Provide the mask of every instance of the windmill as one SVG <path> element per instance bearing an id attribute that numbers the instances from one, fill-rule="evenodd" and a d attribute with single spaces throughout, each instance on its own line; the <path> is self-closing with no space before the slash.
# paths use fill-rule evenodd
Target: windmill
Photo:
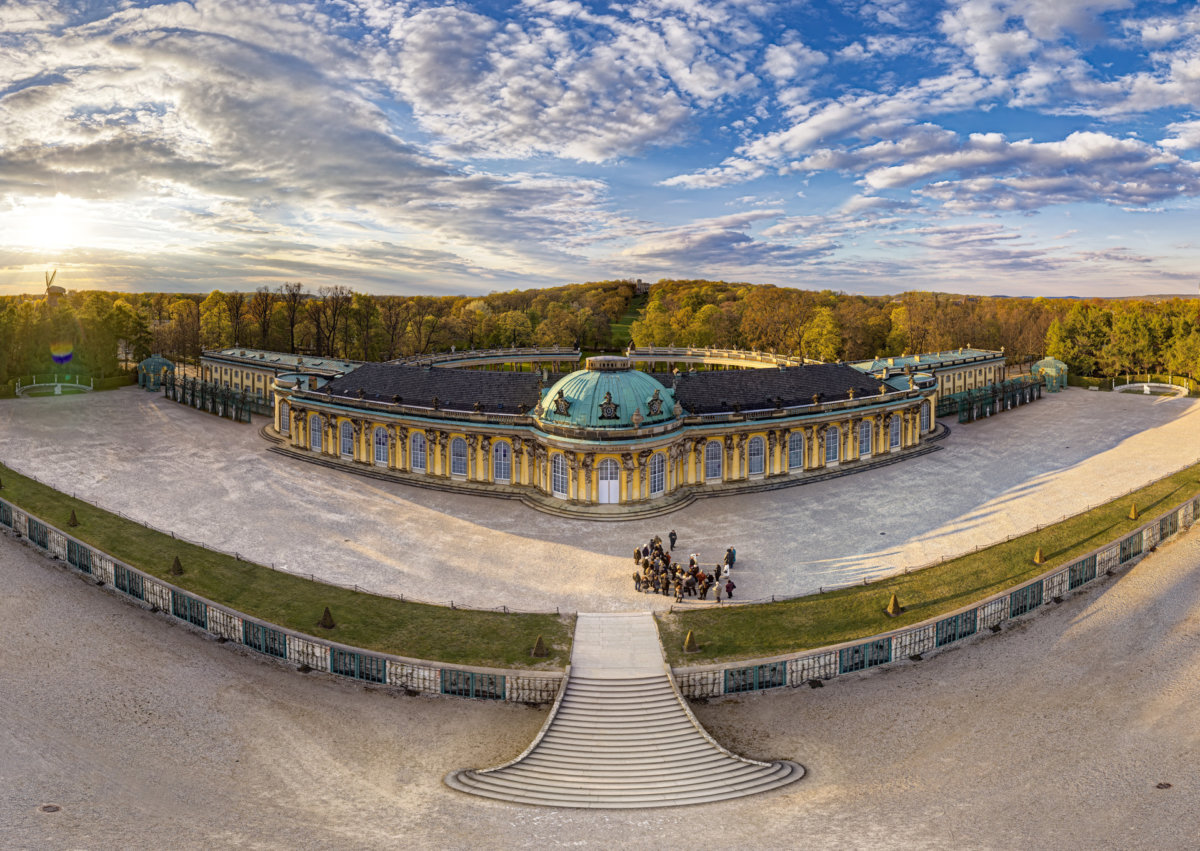
<path id="1" fill-rule="evenodd" d="M 45 296 L 50 307 L 56 307 L 58 297 L 66 293 L 65 288 L 53 284 L 58 270 L 53 271 L 45 273 Z"/>

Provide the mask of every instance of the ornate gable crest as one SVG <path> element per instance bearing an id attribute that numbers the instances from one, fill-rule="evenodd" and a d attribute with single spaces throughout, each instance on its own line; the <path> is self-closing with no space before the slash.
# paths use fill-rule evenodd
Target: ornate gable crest
<path id="1" fill-rule="evenodd" d="M 601 413 L 598 419 L 619 419 L 618 413 L 619 405 L 613 402 L 610 392 L 606 392 L 603 400 L 599 405 Z"/>
<path id="2" fill-rule="evenodd" d="M 656 389 L 652 397 L 647 403 L 647 408 L 649 416 L 658 416 L 661 414 L 663 402 L 660 396 L 660 391 Z"/>
<path id="3" fill-rule="evenodd" d="M 566 399 L 561 388 L 553 401 L 555 411 L 556 415 L 569 416 L 570 401 Z"/>

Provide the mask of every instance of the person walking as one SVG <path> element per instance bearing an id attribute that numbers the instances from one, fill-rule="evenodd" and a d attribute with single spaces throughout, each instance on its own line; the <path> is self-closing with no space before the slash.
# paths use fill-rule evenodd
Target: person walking
<path id="1" fill-rule="evenodd" d="M 732 599 L 733 592 L 736 587 L 731 577 L 726 583 L 724 587 L 727 596 L 731 601 Z"/>
<path id="2" fill-rule="evenodd" d="M 719 581 L 718 581 L 713 584 L 714 601 L 719 604 L 721 603 L 722 587 Z"/>
<path id="3" fill-rule="evenodd" d="M 639 593 L 642 591 L 642 577 L 641 573 L 635 571 L 633 574 L 633 579 L 635 591 Z"/>
<path id="4" fill-rule="evenodd" d="M 677 536 L 676 532 L 673 528 L 669 533 L 668 537 L 670 544 L 671 551 L 675 550 L 676 546 Z"/>

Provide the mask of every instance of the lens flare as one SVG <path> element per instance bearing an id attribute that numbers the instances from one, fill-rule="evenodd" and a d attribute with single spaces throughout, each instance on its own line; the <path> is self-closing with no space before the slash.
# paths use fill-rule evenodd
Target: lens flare
<path id="1" fill-rule="evenodd" d="M 60 365 L 68 363 L 73 358 L 73 344 L 70 342 L 56 342 L 51 344 L 50 349 L 53 361 Z"/>

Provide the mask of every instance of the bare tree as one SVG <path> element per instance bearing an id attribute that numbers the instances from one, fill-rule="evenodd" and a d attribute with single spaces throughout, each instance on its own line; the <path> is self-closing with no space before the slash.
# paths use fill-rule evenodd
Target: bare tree
<path id="1" fill-rule="evenodd" d="M 221 303 L 228 319 L 232 336 L 232 346 L 238 346 L 242 344 L 243 327 L 246 316 L 245 311 L 246 298 L 244 293 L 238 292 L 222 293 Z"/>
<path id="2" fill-rule="evenodd" d="M 401 346 L 402 339 L 407 330 L 414 313 L 414 305 L 412 300 L 389 295 L 381 300 L 379 306 L 380 323 L 386 342 L 386 355 L 385 360 L 391 360 L 396 358 Z"/>
<path id="3" fill-rule="evenodd" d="M 351 288 L 340 285 L 329 287 L 321 287 L 319 291 L 324 307 L 328 345 L 328 354 L 336 356 L 335 345 L 339 328 L 347 322 L 349 309 L 353 298 L 353 292 Z M 348 356 L 348 352 L 342 351 L 342 356 Z"/>
<path id="4" fill-rule="evenodd" d="M 268 339 L 274 306 L 278 298 L 277 294 L 265 286 L 260 286 L 247 304 L 247 312 L 258 328 L 259 334 L 259 346 L 264 349 L 268 348 Z"/>
<path id="5" fill-rule="evenodd" d="M 289 334 L 289 352 L 294 354 L 296 350 L 295 337 L 295 330 L 300 318 L 301 306 L 307 296 L 300 282 L 288 282 L 281 286 L 279 292 L 280 299 L 284 306 L 284 314 L 288 324 Z"/>

